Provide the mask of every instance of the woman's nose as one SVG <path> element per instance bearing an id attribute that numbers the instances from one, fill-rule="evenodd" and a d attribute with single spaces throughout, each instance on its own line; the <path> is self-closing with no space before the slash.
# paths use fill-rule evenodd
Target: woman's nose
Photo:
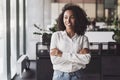
<path id="1" fill-rule="evenodd" d="M 70 18 L 68 18 L 67 21 L 70 22 Z"/>

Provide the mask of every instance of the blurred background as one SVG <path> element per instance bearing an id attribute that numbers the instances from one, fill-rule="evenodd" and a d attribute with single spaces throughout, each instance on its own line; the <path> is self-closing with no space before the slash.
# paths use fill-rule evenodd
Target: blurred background
<path id="1" fill-rule="evenodd" d="M 29 61 L 33 62 L 35 67 L 35 71 L 36 69 L 40 70 L 38 64 L 40 64 L 40 63 L 36 63 L 37 60 L 39 62 L 40 59 L 39 50 L 44 49 L 43 51 L 47 49 L 49 50 L 49 46 L 48 43 L 44 44 L 42 43 L 46 40 L 45 39 L 43 40 L 43 33 L 52 34 L 54 30 L 51 31 L 50 28 L 53 29 L 56 27 L 56 20 L 58 16 L 61 12 L 62 7 L 67 3 L 75 3 L 77 4 L 84 9 L 87 15 L 88 19 L 90 23 L 87 28 L 86 35 L 88 36 L 90 43 L 90 48 L 94 55 L 98 57 L 91 60 L 95 60 L 99 62 L 98 63 L 104 62 L 104 57 L 101 61 L 101 53 L 103 54 L 104 52 L 110 56 L 115 56 L 114 58 L 108 57 L 108 62 L 104 63 L 103 64 L 109 63 L 109 61 L 116 60 L 111 64 L 112 66 L 114 62 L 118 62 L 118 63 L 113 65 L 115 65 L 116 70 L 112 70 L 117 72 L 115 72 L 108 74 L 105 71 L 105 75 L 109 77 L 103 79 L 98 73 L 98 72 L 102 73 L 102 68 L 108 69 L 109 71 L 108 67 L 104 66 L 100 67 L 102 65 L 98 65 L 98 68 L 95 70 L 100 70 L 93 75 L 92 80 L 120 80 L 119 63 L 119 52 L 118 50 L 120 46 L 119 47 L 120 39 L 120 0 L 0 0 L 0 79 L 5 80 L 10 80 L 14 79 L 17 74 L 18 70 L 18 74 L 22 75 L 23 69 L 21 70 L 23 66 L 21 58 L 24 55 L 28 56 L 26 64 L 28 60 L 29 57 Z M 45 61 L 49 59 L 49 54 L 48 56 L 49 51 L 45 52 L 44 54 L 46 53 L 48 55 L 45 57 Z M 40 80 L 49 80 L 47 79 L 39 79 L 35 78 L 35 79 Z M 45 64 L 44 59 L 42 63 L 41 64 Z M 20 63 L 21 67 L 19 69 L 18 67 Z M 34 75 L 38 75 L 37 74 L 36 70 Z M 113 50 L 113 54 L 109 52 Z M 90 65 L 94 66 L 94 62 Z M 88 68 L 87 74 L 90 72 Z M 91 78 L 90 74 L 87 78 Z M 96 73 L 97 73 L 97 76 L 94 76 Z M 16 80 L 20 80 L 22 78 L 20 78 Z M 95 62 L 95 66 L 97 65 L 96 62 Z M 48 64 L 51 62 L 47 61 L 45 62 L 49 62 Z M 110 45 L 108 45 L 109 43 L 110 41 Z M 110 70 L 112 69 L 114 68 L 110 68 Z M 47 39 L 49 42 L 48 38 Z M 38 47 L 41 46 L 43 47 Z M 116 65 L 118 66 L 117 68 Z M 90 68 L 92 71 L 91 67 Z M 112 74 L 114 73 L 115 75 Z M 27 79 L 30 80 L 32 79 Z"/>

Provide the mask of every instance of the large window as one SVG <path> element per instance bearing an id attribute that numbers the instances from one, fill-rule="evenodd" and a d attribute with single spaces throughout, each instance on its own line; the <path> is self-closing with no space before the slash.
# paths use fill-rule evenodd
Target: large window
<path id="1" fill-rule="evenodd" d="M 24 53 L 24 48 L 23 50 L 24 46 L 23 48 L 24 44 L 23 45 L 24 41 L 23 42 L 24 38 L 23 40 L 24 36 L 23 38 L 24 34 L 23 30 L 24 28 L 22 27 L 24 27 L 23 23 L 24 24 L 23 20 L 24 22 L 23 18 L 24 20 L 23 15 L 24 17 L 23 6 L 23 0 L 19 0 L 19 30 L 20 42 L 20 55 L 23 55 Z"/>
<path id="2" fill-rule="evenodd" d="M 5 80 L 7 80 L 6 67 L 6 0 L 0 0 L 0 79 Z"/>
<path id="3" fill-rule="evenodd" d="M 0 79 L 5 80 L 9 80 L 14 77 L 14 76 L 16 73 L 16 68 L 17 60 L 21 55 L 25 53 L 25 44 L 26 46 L 25 41 L 25 20 L 24 16 L 25 18 L 24 7 L 25 7 L 24 0 L 0 0 Z"/>
<path id="4" fill-rule="evenodd" d="M 24 11 L 24 0 L 11 0 L 11 8 L 10 6 L 11 12 L 10 10 L 11 14 L 10 12 L 11 16 L 10 14 L 11 20 L 10 18 L 11 26 L 10 24 L 11 28 L 10 30 L 11 34 L 11 77 L 12 79 L 16 72 L 16 67 L 17 59 L 19 59 L 19 57 L 25 53 L 24 50 L 25 46 L 24 48 L 25 44 L 24 45 L 25 41 L 24 37 L 25 39 L 24 35 L 25 37 L 25 33 L 24 30 L 25 32 L 24 28 L 25 26 L 24 25 L 25 21 L 24 23 L 25 19 L 24 21 L 24 14 L 25 16 Z"/>
<path id="5" fill-rule="evenodd" d="M 16 24 L 17 19 L 16 16 L 16 0 L 11 0 L 11 8 L 10 6 L 11 14 L 10 12 L 11 16 L 10 14 L 11 18 L 10 21 L 11 25 L 10 23 L 11 29 L 11 78 L 15 75 L 16 71 L 16 65 L 17 59 L 17 55 L 16 52 L 17 54 L 16 48 L 17 50 L 16 45 L 16 41 L 17 43 L 16 39 L 17 41 L 16 36 L 16 27 L 17 29 Z"/>

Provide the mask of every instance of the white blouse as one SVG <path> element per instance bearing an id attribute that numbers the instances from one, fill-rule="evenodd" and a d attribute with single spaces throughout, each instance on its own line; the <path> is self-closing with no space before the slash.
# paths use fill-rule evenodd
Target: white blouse
<path id="1" fill-rule="evenodd" d="M 88 64 L 90 60 L 91 56 L 88 52 L 88 54 L 78 54 L 82 48 L 89 48 L 89 43 L 88 39 L 85 35 L 81 36 L 80 36 L 76 34 L 71 38 L 69 37 L 68 36 L 66 32 L 67 31 L 58 31 L 54 33 L 53 34 L 51 39 L 50 50 L 54 48 L 58 48 L 62 53 L 62 57 L 54 56 L 49 56 L 51 57 L 51 61 L 53 65 L 53 69 L 56 70 L 57 70 L 65 72 L 73 72 L 78 70 L 82 68 L 83 70 L 86 66 L 86 64 Z"/>

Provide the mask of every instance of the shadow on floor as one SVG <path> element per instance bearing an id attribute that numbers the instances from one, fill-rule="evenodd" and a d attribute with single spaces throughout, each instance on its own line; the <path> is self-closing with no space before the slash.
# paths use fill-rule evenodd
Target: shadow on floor
<path id="1" fill-rule="evenodd" d="M 22 78 L 18 75 L 15 76 L 14 79 L 11 80 L 36 80 L 36 61 L 31 61 L 30 64 L 30 70 L 26 71 L 28 72 L 23 72 L 22 76 L 24 77 Z"/>

